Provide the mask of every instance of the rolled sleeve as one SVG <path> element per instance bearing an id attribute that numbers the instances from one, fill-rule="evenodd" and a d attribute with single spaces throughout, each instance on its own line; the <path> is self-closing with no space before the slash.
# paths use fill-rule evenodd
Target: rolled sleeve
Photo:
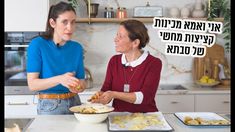
<path id="1" fill-rule="evenodd" d="M 143 98 L 143 93 L 141 92 L 134 92 L 136 96 L 136 100 L 135 100 L 134 104 L 141 104 L 143 100 L 144 96 Z"/>

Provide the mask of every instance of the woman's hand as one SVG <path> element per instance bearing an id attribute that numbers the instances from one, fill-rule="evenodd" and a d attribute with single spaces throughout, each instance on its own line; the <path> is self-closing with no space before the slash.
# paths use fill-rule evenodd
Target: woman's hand
<path id="1" fill-rule="evenodd" d="M 74 73 L 70 72 L 68 72 L 60 76 L 60 84 L 68 88 L 69 90 L 70 91 L 74 93 L 82 92 L 84 89 L 85 88 L 80 80 L 75 77 L 74 78 Z M 79 90 L 78 88 L 79 86 Z"/>
<path id="2" fill-rule="evenodd" d="M 113 92 L 111 91 L 105 91 L 107 92 L 103 92 L 99 97 L 99 98 L 91 102 L 93 103 L 97 103 L 108 104 L 114 97 Z"/>
<path id="3" fill-rule="evenodd" d="M 95 103 L 100 97 L 103 93 L 102 91 L 99 91 L 97 92 L 93 95 L 92 95 L 90 99 L 86 100 L 89 102 Z"/>
<path id="4" fill-rule="evenodd" d="M 79 85 L 75 87 L 78 91 L 78 93 L 83 92 L 85 90 L 86 86 L 85 81 L 84 80 L 80 80 L 79 78 Z"/>

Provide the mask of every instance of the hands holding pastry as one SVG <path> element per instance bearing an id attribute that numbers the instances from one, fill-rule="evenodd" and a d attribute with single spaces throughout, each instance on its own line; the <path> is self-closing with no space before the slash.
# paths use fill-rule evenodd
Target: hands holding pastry
<path id="1" fill-rule="evenodd" d="M 100 91 L 96 93 L 89 99 L 88 100 L 89 102 L 96 103 L 108 104 L 113 98 L 113 96 L 112 91 L 108 91 L 104 92 Z"/>
<path id="2" fill-rule="evenodd" d="M 97 92 L 93 95 L 92 95 L 90 99 L 86 100 L 89 102 L 95 103 L 100 97 L 103 93 L 104 92 L 100 91 L 98 92 Z"/>
<path id="3" fill-rule="evenodd" d="M 74 73 L 70 72 L 68 72 L 66 73 L 62 75 L 61 74 L 60 83 L 61 84 L 69 89 L 70 92 L 77 93 L 84 91 L 85 87 L 85 82 L 82 80 L 80 80 L 75 77 L 74 78 Z"/>

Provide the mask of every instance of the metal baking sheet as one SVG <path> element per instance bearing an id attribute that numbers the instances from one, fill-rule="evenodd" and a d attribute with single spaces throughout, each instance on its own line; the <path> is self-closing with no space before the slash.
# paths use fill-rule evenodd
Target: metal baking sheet
<path id="1" fill-rule="evenodd" d="M 230 121 L 227 120 L 221 116 L 215 113 L 211 112 L 178 112 L 173 114 L 183 123 L 188 126 L 228 126 L 230 125 Z M 203 125 L 203 124 L 194 125 L 185 123 L 185 117 L 191 117 L 193 119 L 200 117 L 202 119 L 206 121 L 210 121 L 221 120 L 229 122 L 229 124 L 207 124 Z"/>
<path id="2" fill-rule="evenodd" d="M 162 113 L 160 112 L 156 112 L 140 113 L 144 115 L 144 117 L 151 117 L 149 116 L 157 117 L 157 120 L 161 122 L 161 124 L 150 125 L 146 126 L 142 129 L 136 130 L 130 128 L 136 127 L 133 125 L 140 125 L 144 123 L 137 124 L 139 123 L 134 121 L 139 119 L 127 120 L 123 120 L 122 125 L 122 127 L 120 127 L 120 124 L 118 124 L 112 123 L 112 119 L 113 120 L 115 116 L 129 116 L 134 113 L 124 112 L 113 112 L 109 114 L 108 119 L 108 131 L 113 132 L 131 132 L 129 131 L 144 132 L 142 131 L 147 132 L 145 131 L 151 132 L 155 132 L 162 131 L 167 132 L 175 130 L 170 126 L 170 125 L 165 119 Z M 141 119 L 145 119 L 141 121 L 144 122 L 145 122 L 148 120 L 144 118 Z"/>

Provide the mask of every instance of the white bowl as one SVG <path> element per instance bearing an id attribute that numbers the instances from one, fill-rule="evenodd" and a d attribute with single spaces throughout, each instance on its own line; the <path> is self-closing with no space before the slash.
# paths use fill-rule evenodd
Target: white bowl
<path id="1" fill-rule="evenodd" d="M 104 113 L 92 114 L 88 114 L 74 113 L 75 116 L 79 122 L 84 123 L 100 123 L 104 121 L 108 116 L 109 113 Z"/>
<path id="2" fill-rule="evenodd" d="M 74 114 L 78 121 L 86 123 L 100 123 L 104 121 L 108 116 L 108 114 L 114 110 L 114 108 L 110 106 L 104 105 L 102 104 L 93 103 L 89 104 L 84 104 L 77 106 L 70 107 L 70 111 L 74 112 Z"/>

